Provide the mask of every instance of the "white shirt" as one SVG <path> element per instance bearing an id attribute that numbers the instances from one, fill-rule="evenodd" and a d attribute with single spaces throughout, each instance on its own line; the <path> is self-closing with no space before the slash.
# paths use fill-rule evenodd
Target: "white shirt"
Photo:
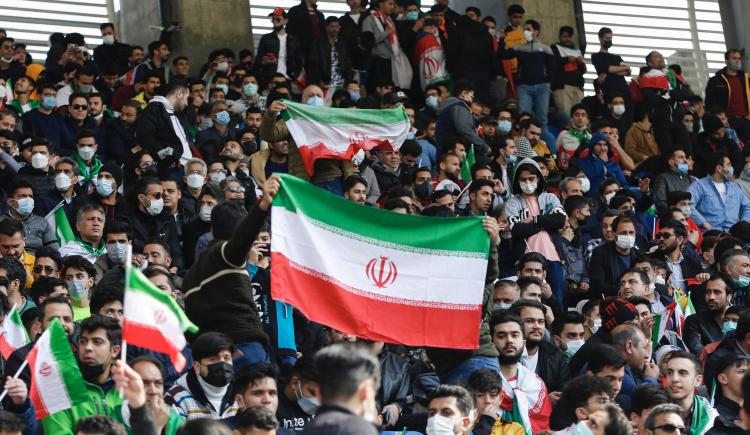
<path id="1" fill-rule="evenodd" d="M 717 183 L 716 181 L 712 181 L 714 185 L 719 193 L 722 200 L 722 202 L 726 202 L 727 198 L 727 190 L 726 183 L 724 182 Z"/>
<path id="2" fill-rule="evenodd" d="M 277 73 L 284 74 L 288 79 L 286 61 L 287 57 L 287 36 L 289 36 L 285 33 L 282 35 L 276 34 L 280 42 L 278 58 L 277 67 Z"/>
<path id="3" fill-rule="evenodd" d="M 671 273 L 672 286 L 678 289 L 683 292 L 685 292 L 687 287 L 686 283 L 684 279 L 683 272 L 681 268 L 681 263 L 684 259 L 681 253 L 677 262 L 673 262 L 666 258 L 666 264 Z"/>
<path id="4" fill-rule="evenodd" d="M 529 356 L 526 348 L 524 348 L 521 359 L 521 364 L 532 372 L 536 372 L 536 369 L 538 361 L 539 353 L 540 353 L 538 347 L 536 352 L 533 356 Z"/>
<path id="5" fill-rule="evenodd" d="M 356 23 L 358 24 L 361 16 L 361 14 L 355 14 L 349 13 L 350 18 Z"/>

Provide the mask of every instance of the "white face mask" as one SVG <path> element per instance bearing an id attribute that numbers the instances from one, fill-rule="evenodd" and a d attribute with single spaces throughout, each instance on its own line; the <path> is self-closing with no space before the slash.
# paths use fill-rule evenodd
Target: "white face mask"
<path id="1" fill-rule="evenodd" d="M 226 178 L 226 174 L 222 172 L 215 172 L 210 174 L 210 178 L 212 182 L 218 184 Z"/>
<path id="2" fill-rule="evenodd" d="M 524 36 L 525 40 L 530 42 L 533 41 L 534 37 L 533 36 L 533 32 L 532 32 L 528 30 L 524 30 Z"/>
<path id="3" fill-rule="evenodd" d="M 84 146 L 80 148 L 79 148 L 78 152 L 80 156 L 83 160 L 87 161 L 92 159 L 95 153 L 94 148 L 90 146 Z"/>
<path id="4" fill-rule="evenodd" d="M 587 193 L 590 189 L 591 185 L 590 184 L 590 180 L 586 177 L 582 177 L 584 178 L 579 178 L 579 180 L 581 183 L 581 189 L 583 193 Z"/>
<path id="5" fill-rule="evenodd" d="M 159 198 L 161 199 L 152 199 L 150 200 L 150 204 L 146 209 L 149 215 L 154 216 L 159 215 L 162 211 L 164 206 L 164 202 L 163 198 Z"/>
<path id="6" fill-rule="evenodd" d="M 106 35 L 102 37 L 103 41 L 103 44 L 108 45 L 113 45 L 115 41 L 115 37 L 112 35 Z"/>
<path id="7" fill-rule="evenodd" d="M 616 192 L 616 191 L 608 193 L 604 196 L 605 202 L 608 206 L 613 197 L 615 196 Z"/>
<path id="8" fill-rule="evenodd" d="M 567 349 L 565 353 L 568 357 L 572 357 L 583 345 L 585 343 L 583 339 L 578 339 L 576 340 L 571 340 L 566 343 L 567 345 Z"/>
<path id="9" fill-rule="evenodd" d="M 666 282 L 664 277 L 660 275 L 657 275 L 654 280 L 655 285 L 656 284 L 665 285 L 666 283 Z"/>
<path id="10" fill-rule="evenodd" d="M 192 189 L 198 189 L 203 186 L 205 179 L 204 175 L 194 173 L 187 176 L 187 185 Z"/>
<path id="11" fill-rule="evenodd" d="M 31 163 L 33 168 L 36 169 L 43 169 L 47 167 L 49 163 L 49 159 L 47 155 L 41 153 L 37 153 L 32 156 Z"/>
<path id="12" fill-rule="evenodd" d="M 531 194 L 535 192 L 537 189 L 537 183 L 532 183 L 520 182 L 520 187 L 523 193 L 527 194 Z"/>
<path id="13" fill-rule="evenodd" d="M 111 262 L 118 264 L 121 264 L 125 262 L 127 256 L 127 252 L 128 244 L 118 243 L 108 243 L 106 246 L 107 250 L 107 254 Z"/>
<path id="14" fill-rule="evenodd" d="M 602 322 L 601 319 L 594 319 L 593 322 L 593 326 L 590 328 L 592 333 L 596 333 L 601 327 L 602 326 Z"/>
<path id="15" fill-rule="evenodd" d="M 612 106 L 612 110 L 615 115 L 620 116 L 624 114 L 626 109 L 624 104 L 618 104 Z"/>
<path id="16" fill-rule="evenodd" d="M 437 414 L 433 416 L 428 418 L 426 429 L 426 435 L 455 435 L 455 422 L 451 418 L 445 417 Z"/>
<path id="17" fill-rule="evenodd" d="M 61 173 L 56 176 L 54 180 L 55 182 L 55 186 L 57 190 L 62 192 L 66 191 L 71 187 L 72 181 L 70 177 L 63 173 Z"/>
<path id="18" fill-rule="evenodd" d="M 688 206 L 681 206 L 679 207 L 682 212 L 685 216 L 689 218 L 691 216 L 692 210 L 691 206 L 687 205 Z"/>
<path id="19" fill-rule="evenodd" d="M 625 235 L 617 235 L 616 244 L 616 246 L 620 247 L 622 249 L 630 249 L 634 247 L 635 245 L 635 236 Z"/>
<path id="20" fill-rule="evenodd" d="M 508 309 L 513 304 L 501 302 L 495 302 L 493 305 L 493 311 L 496 311 L 502 309 Z"/>
<path id="21" fill-rule="evenodd" d="M 199 215 L 200 219 L 205 222 L 210 222 L 211 218 L 211 214 L 213 207 L 214 206 L 204 205 L 200 207 Z"/>

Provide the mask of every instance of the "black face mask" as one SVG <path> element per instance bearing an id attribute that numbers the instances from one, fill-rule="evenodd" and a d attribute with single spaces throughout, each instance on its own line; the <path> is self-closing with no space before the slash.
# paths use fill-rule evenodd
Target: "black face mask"
<path id="1" fill-rule="evenodd" d="M 210 385 L 217 387 L 223 387 L 229 384 L 234 379 L 234 366 L 226 362 L 219 362 L 217 363 L 207 365 L 207 375 L 202 379 Z"/>
<path id="2" fill-rule="evenodd" d="M 151 176 L 156 176 L 157 174 L 157 169 L 156 165 L 151 165 L 140 169 L 141 171 L 142 177 Z"/>
<path id="3" fill-rule="evenodd" d="M 607 49 L 611 48 L 613 44 L 612 43 L 611 41 L 606 41 L 608 42 L 605 42 L 601 45 L 606 49 Z"/>
<path id="4" fill-rule="evenodd" d="M 240 143 L 245 151 L 246 155 L 250 155 L 253 154 L 257 151 L 258 147 L 256 142 L 251 140 L 247 140 L 249 141 L 244 141 Z"/>
<path id="5" fill-rule="evenodd" d="M 282 25 L 279 26 L 275 26 L 273 27 L 274 31 L 278 33 L 279 32 L 285 27 Z"/>
<path id="6" fill-rule="evenodd" d="M 92 365 L 88 365 L 83 363 L 79 363 L 79 367 L 83 377 L 86 381 L 92 383 L 96 383 L 97 379 L 100 375 L 104 373 L 104 364 Z"/>
<path id="7" fill-rule="evenodd" d="M 431 197 L 433 191 L 432 182 L 426 182 L 424 183 L 415 185 L 414 191 L 417 197 L 422 200 L 425 200 Z"/>

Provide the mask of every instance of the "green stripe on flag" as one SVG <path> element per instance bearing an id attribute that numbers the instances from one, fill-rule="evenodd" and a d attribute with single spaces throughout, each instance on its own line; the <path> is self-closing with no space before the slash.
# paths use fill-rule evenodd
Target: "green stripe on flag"
<path id="1" fill-rule="evenodd" d="M 74 406 L 89 400 L 88 393 L 84 383 L 84 380 L 70 345 L 69 339 L 58 318 L 54 319 L 49 328 L 50 332 L 49 342 L 50 344 L 50 350 L 58 367 L 61 378 L 62 378 L 71 403 Z"/>
<path id="2" fill-rule="evenodd" d="M 129 286 L 125 291 L 136 291 L 147 295 L 158 303 L 163 304 L 171 310 L 179 320 L 181 329 L 195 334 L 198 330 L 198 327 L 190 321 L 183 311 L 172 297 L 157 287 L 135 267 L 128 267 L 130 275 L 129 280 Z"/>
<path id="3" fill-rule="evenodd" d="M 69 222 L 63 206 L 63 200 L 45 217 L 49 226 L 53 228 L 59 245 L 61 246 L 71 241 L 75 240 L 75 235 Z"/>
<path id="4" fill-rule="evenodd" d="M 467 255 L 488 258 L 489 238 L 481 224 L 483 217 L 445 218 L 400 214 L 385 210 L 361 205 L 325 191 L 308 182 L 287 174 L 277 174 L 281 179 L 281 187 L 273 202 L 274 207 L 283 207 L 291 212 L 300 214 L 331 231 L 349 233 L 342 236 L 351 235 L 358 238 L 370 238 L 377 242 L 419 249 L 434 250 L 433 255 L 461 255 L 460 253 Z"/>
<path id="5" fill-rule="evenodd" d="M 297 103 L 287 100 L 281 100 L 288 108 L 280 113 L 286 122 L 296 119 L 305 119 L 314 122 L 330 125 L 351 125 L 355 128 L 360 125 L 365 124 L 373 124 L 384 125 L 410 123 L 403 107 L 391 109 L 345 109 L 313 106 L 305 104 Z"/>
<path id="6" fill-rule="evenodd" d="M 472 181 L 471 174 L 471 168 L 476 162 L 473 143 L 467 154 L 464 158 L 461 163 L 461 168 L 460 177 L 464 182 L 469 183 Z"/>

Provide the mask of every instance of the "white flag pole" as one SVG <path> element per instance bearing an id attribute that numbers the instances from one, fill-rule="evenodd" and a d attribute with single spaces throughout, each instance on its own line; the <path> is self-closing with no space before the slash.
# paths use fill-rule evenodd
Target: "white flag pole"
<path id="1" fill-rule="evenodd" d="M 22 364 L 18 369 L 15 374 L 14 373 L 13 379 L 17 379 L 20 375 L 24 368 L 26 368 L 28 364 L 28 360 L 25 359 Z M 7 388 L 6 389 L 5 387 L 0 395 L 0 402 L 4 399 L 8 392 Z"/>

